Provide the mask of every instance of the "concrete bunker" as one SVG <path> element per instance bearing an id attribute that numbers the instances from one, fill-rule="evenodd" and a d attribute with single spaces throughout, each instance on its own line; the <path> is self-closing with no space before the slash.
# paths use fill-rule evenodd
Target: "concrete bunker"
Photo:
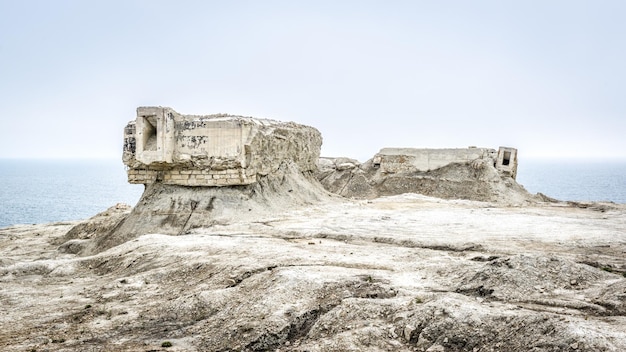
<path id="1" fill-rule="evenodd" d="M 479 161 L 483 161 L 489 163 L 495 167 L 502 175 L 509 176 L 515 179 L 517 167 L 517 149 L 506 147 L 500 147 L 498 151 L 490 148 L 486 148 L 468 147 L 469 148 L 449 148 L 441 149 L 419 148 L 383 148 L 372 158 L 372 166 L 384 173 L 415 172 L 426 172 L 438 169 L 454 163 L 467 163 Z"/>
<path id="2" fill-rule="evenodd" d="M 167 107 L 139 107 L 135 120 L 128 123 L 124 130 L 124 141 L 123 162 L 128 167 L 127 174 L 129 183 L 148 184 L 158 182 L 169 184 L 192 186 L 214 186 L 245 185 L 257 182 L 257 178 L 278 169 L 283 162 L 295 163 L 301 171 L 312 171 L 316 169 L 321 145 L 321 134 L 315 129 L 308 126 L 271 120 L 222 114 L 201 116 L 195 115 L 182 115 Z"/>
<path id="3" fill-rule="evenodd" d="M 415 172 L 426 172 L 438 169 L 454 163 L 467 163 L 479 161 L 487 162 L 493 165 L 498 171 L 502 175 L 511 177 L 515 180 L 517 169 L 517 149 L 506 147 L 500 147 L 498 151 L 490 148 L 486 148 L 468 147 L 469 148 L 447 148 L 441 149 L 419 148 L 382 148 L 372 159 L 372 166 L 384 173 Z"/>
<path id="4" fill-rule="evenodd" d="M 349 198 L 373 198 L 408 193 L 415 193 L 447 199 L 465 199 L 483 201 L 494 201 L 515 204 L 532 199 L 527 191 L 515 181 L 517 166 L 517 149 L 502 146 L 498 150 L 489 148 L 469 147 L 463 148 L 431 149 L 427 148 L 383 148 L 369 160 L 363 163 L 347 158 L 320 158 L 317 180 L 329 191 Z"/>

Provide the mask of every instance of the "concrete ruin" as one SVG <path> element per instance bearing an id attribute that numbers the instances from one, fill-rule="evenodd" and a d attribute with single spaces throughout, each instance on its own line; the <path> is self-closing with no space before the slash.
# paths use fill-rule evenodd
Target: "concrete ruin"
<path id="1" fill-rule="evenodd" d="M 167 107 L 139 107 L 136 120 L 129 122 L 124 130 L 123 162 L 127 166 L 128 182 L 136 184 L 151 184 L 157 182 L 172 185 L 195 186 L 223 186 L 246 185 L 256 183 L 258 178 L 278 169 L 283 162 L 288 161 L 293 163 L 303 172 L 316 170 L 322 140 L 320 132 L 312 127 L 291 123 L 222 114 L 204 116 L 182 115 Z"/>
<path id="2" fill-rule="evenodd" d="M 362 164 L 355 160 L 346 158 L 320 158 L 317 178 L 328 191 L 350 198 L 374 198 L 405 193 L 417 193 L 447 199 L 462 199 L 517 204 L 534 201 L 534 197 L 515 181 L 517 173 L 517 149 L 508 147 L 501 147 L 497 150 L 489 148 L 468 147 L 467 148 L 433 149 L 401 148 L 383 148 L 371 159 Z"/>
<path id="3" fill-rule="evenodd" d="M 404 193 L 417 193 L 447 199 L 462 199 L 518 203 L 529 200 L 531 196 L 515 180 L 517 172 L 517 149 L 503 146 L 498 149 L 472 147 L 440 149 L 396 148 L 383 148 L 370 160 L 362 164 L 355 160 L 344 158 L 320 158 L 322 136 L 315 128 L 294 123 L 223 114 L 201 116 L 180 114 L 168 107 L 139 107 L 135 120 L 128 123 L 124 130 L 123 162 L 127 166 L 128 182 L 148 186 L 140 203 L 147 206 L 137 206 L 133 213 L 156 212 L 168 217 L 157 222 L 170 225 L 175 229 L 206 225 L 192 219 L 201 217 L 199 207 L 204 206 L 214 215 L 217 211 L 214 203 L 204 205 L 199 199 L 223 199 L 234 209 L 237 196 L 228 192 L 233 191 L 244 192 L 243 186 L 260 186 L 250 194 L 262 195 L 270 189 L 277 190 L 274 182 L 278 180 L 283 190 L 296 198 L 290 200 L 284 199 L 276 205 L 323 198 L 320 185 L 327 191 L 349 198 L 373 198 Z M 173 195 L 167 199 L 155 200 L 165 189 Z M 175 201 L 177 205 L 171 208 L 173 196 L 187 194 Z M 193 190 L 173 189 L 174 186 L 193 186 Z M 286 178 L 293 178 L 293 186 L 287 187 Z M 187 221 L 190 208 L 195 217 Z M 125 223 L 126 232 L 135 231 Z M 297 183 L 299 192 L 291 193 Z M 309 195 L 307 189 L 317 189 Z M 222 186 L 241 186 L 234 189 Z M 163 206 L 155 211 L 157 203 Z"/>
<path id="4" fill-rule="evenodd" d="M 106 230 L 101 226 L 89 229 L 76 229 L 77 233 L 98 232 L 96 241 L 82 243 L 72 250 L 83 255 L 98 253 L 147 233 L 182 235 L 195 228 L 210 227 L 244 218 L 250 221 L 291 208 L 328 201 L 332 196 L 314 179 L 322 141 L 321 134 L 315 128 L 294 123 L 222 114 L 201 116 L 180 114 L 168 107 L 139 107 L 135 120 L 128 123 L 124 130 L 123 161 L 127 168 L 128 182 L 145 185 L 145 189 L 139 201 L 125 218 Z"/>
<path id="5" fill-rule="evenodd" d="M 467 163 L 481 161 L 491 163 L 497 171 L 504 175 L 515 179 L 517 172 L 517 149 L 508 147 L 500 147 L 498 151 L 487 148 L 467 147 L 469 148 L 428 149 L 406 148 L 384 148 L 372 158 L 373 168 L 380 168 L 380 172 L 387 173 L 410 172 L 426 172 L 438 169 L 454 163 Z"/>

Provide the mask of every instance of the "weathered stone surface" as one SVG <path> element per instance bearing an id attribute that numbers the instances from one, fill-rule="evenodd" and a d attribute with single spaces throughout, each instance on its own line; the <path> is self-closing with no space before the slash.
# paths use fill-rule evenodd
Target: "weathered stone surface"
<path id="1" fill-rule="evenodd" d="M 255 183 L 259 178 L 277 170 L 283 162 L 288 161 L 296 165 L 303 172 L 316 170 L 322 140 L 319 132 L 314 128 L 289 122 L 285 123 L 272 120 L 222 114 L 201 116 L 179 114 L 170 108 L 160 107 L 139 107 L 137 111 L 137 118 L 125 127 L 123 161 L 128 167 L 128 179 L 130 183 L 150 184 L 158 182 L 163 184 L 193 186 L 220 186 L 243 185 Z"/>
<path id="2" fill-rule="evenodd" d="M 275 208 L 270 191 L 264 194 L 273 210 L 263 214 L 240 207 L 211 225 L 186 230 L 183 236 L 146 233 L 91 256 L 78 255 L 57 244 L 67 238 L 64 234 L 77 223 L 18 226 L 0 230 L 0 301 L 4 310 L 0 317 L 0 349 L 8 351 L 303 351 L 557 351 L 626 351 L 626 277 L 626 208 L 616 204 L 583 208 L 564 203 L 546 203 L 514 208 L 479 202 L 439 199 L 410 194 L 366 200 L 348 200 L 336 196 L 323 203 Z M 121 208 L 87 221 L 73 235 L 84 241 L 97 242 L 104 234 L 93 226 L 111 226 L 104 218 L 128 214 Z M 190 191 L 198 188 L 165 185 L 155 193 Z M 160 347 L 168 340 L 172 348 Z M 236 203 L 227 203 L 222 212 Z M 254 185 L 223 188 L 246 188 Z"/>

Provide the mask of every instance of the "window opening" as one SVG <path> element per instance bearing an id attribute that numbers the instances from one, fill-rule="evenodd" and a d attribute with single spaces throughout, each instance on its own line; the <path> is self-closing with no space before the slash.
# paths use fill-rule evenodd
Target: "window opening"
<path id="1" fill-rule="evenodd" d="M 144 119 L 143 130 L 143 134 L 144 150 L 149 151 L 157 151 L 157 139 L 156 116 L 145 116 Z"/>
<path id="2" fill-rule="evenodd" d="M 511 152 L 509 151 L 505 151 L 503 156 L 503 160 L 502 164 L 506 166 L 510 164 L 511 154 Z"/>

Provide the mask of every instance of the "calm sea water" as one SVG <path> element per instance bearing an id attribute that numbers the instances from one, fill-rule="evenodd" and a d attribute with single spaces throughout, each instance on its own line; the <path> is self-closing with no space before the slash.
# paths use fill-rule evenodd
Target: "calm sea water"
<path id="1" fill-rule="evenodd" d="M 0 228 L 16 224 L 30 224 L 82 219 L 90 217 L 120 202 L 135 205 L 143 191 L 143 185 L 131 185 L 127 183 L 123 164 L 118 160 L 0 160 Z M 532 193 L 540 192 L 552 197 L 563 200 L 582 200 L 611 201 L 619 203 L 626 203 L 626 161 L 574 161 L 552 160 L 520 160 L 517 181 Z"/>
<path id="2" fill-rule="evenodd" d="M 26 160 L 0 159 L 0 228 L 15 224 L 30 224 L 82 219 L 90 217 L 120 202 L 135 205 L 143 191 L 143 185 L 131 185 L 127 183 L 125 170 L 121 160 Z"/>
<path id="3" fill-rule="evenodd" d="M 529 192 L 534 193 L 540 192 L 546 195 L 560 200 L 577 201 L 611 201 L 617 203 L 626 203 L 626 160 L 545 160 L 529 159 L 531 160 L 519 160 L 517 181 L 525 187 Z"/>

